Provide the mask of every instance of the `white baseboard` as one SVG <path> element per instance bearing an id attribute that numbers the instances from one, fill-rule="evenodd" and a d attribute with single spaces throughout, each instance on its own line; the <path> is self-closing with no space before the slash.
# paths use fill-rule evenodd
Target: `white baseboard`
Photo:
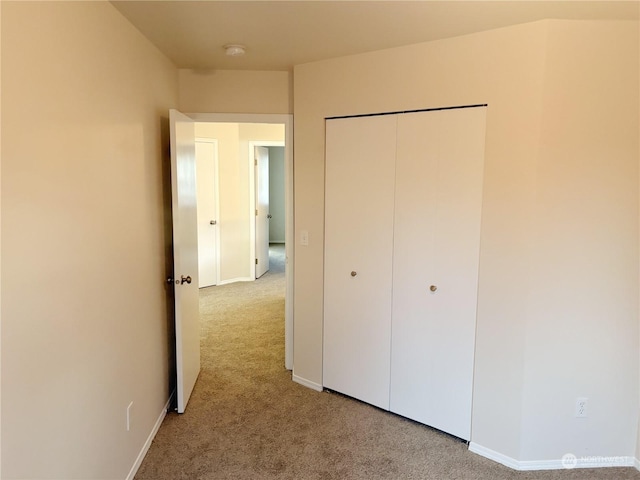
<path id="1" fill-rule="evenodd" d="M 321 392 L 323 391 L 323 386 L 314 382 L 310 381 L 295 375 L 292 375 L 292 379 L 293 381 L 311 389 Z"/>
<path id="2" fill-rule="evenodd" d="M 553 470 L 558 470 L 578 468 L 628 467 L 635 466 L 640 471 L 638 459 L 626 456 L 611 456 L 607 457 L 601 456 L 571 457 L 573 458 L 563 459 L 531 461 L 519 461 L 500 453 L 484 447 L 470 441 L 469 450 L 486 458 L 490 459 L 515 470 L 522 471 Z"/>
<path id="3" fill-rule="evenodd" d="M 636 458 L 635 457 L 634 465 L 637 470 L 640 471 L 640 459 Z"/>
<path id="4" fill-rule="evenodd" d="M 219 281 L 217 285 L 219 286 L 228 284 L 232 283 L 241 282 L 255 281 L 255 278 L 247 277 L 238 277 L 233 279 L 223 280 Z"/>
<path id="5" fill-rule="evenodd" d="M 472 452 L 494 461 L 501 464 L 513 469 L 519 470 L 519 463 L 517 460 L 495 451 L 479 445 L 473 442 L 469 442 L 469 450 Z"/>
<path id="6" fill-rule="evenodd" d="M 167 409 L 168 409 L 174 394 L 172 393 L 169 399 L 163 408 L 140 452 L 133 465 L 129 473 L 126 478 L 126 480 L 133 480 L 135 475 L 140 467 L 142 462 L 148 451 L 167 413 Z"/>

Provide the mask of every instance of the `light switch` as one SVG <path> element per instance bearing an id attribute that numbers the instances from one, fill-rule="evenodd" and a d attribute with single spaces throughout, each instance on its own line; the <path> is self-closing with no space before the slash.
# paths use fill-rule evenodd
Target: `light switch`
<path id="1" fill-rule="evenodd" d="M 302 246 L 308 246 L 309 244 L 309 232 L 306 230 L 302 230 L 300 233 L 300 242 Z"/>

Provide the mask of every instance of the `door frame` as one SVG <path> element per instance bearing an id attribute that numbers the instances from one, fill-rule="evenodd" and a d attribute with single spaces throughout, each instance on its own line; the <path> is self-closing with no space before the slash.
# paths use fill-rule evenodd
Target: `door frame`
<path id="1" fill-rule="evenodd" d="M 215 219 L 218 223 L 216 226 L 214 233 L 215 237 L 215 248 L 214 255 L 215 257 L 216 285 L 220 284 L 220 238 L 219 231 L 220 225 L 219 220 L 220 216 L 219 193 L 219 159 L 218 140 L 216 139 L 201 137 L 195 137 L 195 143 L 208 143 L 214 146 L 213 166 L 214 172 L 214 186 L 215 208 Z"/>
<path id="2" fill-rule="evenodd" d="M 293 114 L 255 114 L 233 113 L 186 113 L 194 122 L 217 123 L 251 123 L 284 124 L 285 128 L 284 156 L 285 178 L 285 279 L 286 286 L 285 291 L 285 367 L 289 370 L 293 369 L 293 298 L 294 246 L 294 228 L 293 163 Z M 250 195 L 254 195 L 255 180 L 251 172 L 249 182 L 253 182 L 250 186 Z M 254 222 L 253 240 L 251 244 L 255 249 L 255 224 Z M 253 159 L 250 155 L 251 167 L 248 171 L 253 172 Z M 249 203 L 254 210 L 255 200 Z"/>

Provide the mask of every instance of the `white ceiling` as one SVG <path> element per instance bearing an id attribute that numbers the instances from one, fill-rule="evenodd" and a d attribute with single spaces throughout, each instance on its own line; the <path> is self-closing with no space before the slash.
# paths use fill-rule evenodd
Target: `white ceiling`
<path id="1" fill-rule="evenodd" d="M 114 6 L 181 69 L 289 70 L 296 64 L 450 37 L 548 18 L 575 19 L 605 19 L 638 20 L 640 10 L 638 1 L 463 1 L 392 0 L 388 1 L 271 1 L 167 0 L 159 1 L 113 0 Z M 240 59 L 224 56 L 223 44 L 246 44 L 247 54 Z"/>

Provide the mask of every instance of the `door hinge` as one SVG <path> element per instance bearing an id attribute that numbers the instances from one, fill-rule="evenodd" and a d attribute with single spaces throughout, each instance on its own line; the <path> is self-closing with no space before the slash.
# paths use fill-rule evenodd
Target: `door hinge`
<path id="1" fill-rule="evenodd" d="M 255 215 L 258 216 L 258 209 L 255 210 Z"/>
<path id="2" fill-rule="evenodd" d="M 258 161 L 257 158 L 254 158 L 254 166 L 257 166 L 258 165 Z"/>
<path id="3" fill-rule="evenodd" d="M 255 264 L 258 265 L 258 259 L 256 257 L 255 261 Z"/>

